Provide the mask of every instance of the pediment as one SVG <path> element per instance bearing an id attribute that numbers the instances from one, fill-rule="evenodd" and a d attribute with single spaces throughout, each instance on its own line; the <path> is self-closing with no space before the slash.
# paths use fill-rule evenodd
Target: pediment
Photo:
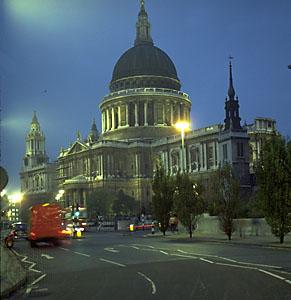
<path id="1" fill-rule="evenodd" d="M 71 147 L 67 154 L 72 154 L 81 152 L 88 149 L 88 147 L 84 144 L 78 141 L 76 141 Z"/>

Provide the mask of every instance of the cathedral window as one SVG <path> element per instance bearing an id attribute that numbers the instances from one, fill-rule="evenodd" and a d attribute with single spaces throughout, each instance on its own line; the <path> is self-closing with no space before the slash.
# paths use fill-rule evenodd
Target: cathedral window
<path id="1" fill-rule="evenodd" d="M 223 144 L 223 160 L 227 160 L 228 157 L 227 152 L 227 144 Z"/>
<path id="2" fill-rule="evenodd" d="M 243 157 L 244 155 L 244 144 L 240 142 L 238 143 L 237 144 L 237 156 L 239 157 Z"/>

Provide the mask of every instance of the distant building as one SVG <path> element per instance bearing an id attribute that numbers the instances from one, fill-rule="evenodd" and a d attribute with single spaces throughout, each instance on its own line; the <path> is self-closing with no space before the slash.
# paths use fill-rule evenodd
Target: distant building
<path id="1" fill-rule="evenodd" d="M 30 128 L 25 140 L 26 144 L 20 175 L 21 185 L 21 193 L 24 195 L 22 207 L 27 208 L 35 203 L 48 202 L 52 201 L 52 199 L 57 188 L 56 185 L 56 163 L 49 163 L 49 159 L 46 153 L 45 146 L 45 137 L 41 129 L 35 112 L 34 112 Z M 21 216 L 25 219 L 28 216 Z"/>
<path id="2" fill-rule="evenodd" d="M 206 184 L 209 175 L 222 164 L 229 163 L 233 166 L 235 173 L 241 184 L 242 195 L 247 197 L 251 190 L 250 163 L 258 156 L 254 156 L 254 151 L 258 151 L 259 143 L 254 149 L 255 137 L 259 132 L 263 134 L 257 122 L 271 122 L 271 119 L 256 119 L 254 125 L 247 125 L 241 126 L 241 120 L 239 112 L 239 102 L 235 92 L 232 75 L 232 64 L 229 62 L 229 79 L 228 96 L 224 101 L 225 116 L 224 123 L 211 125 L 185 133 L 184 146 L 182 146 L 181 133 L 176 129 L 175 124 L 180 121 L 190 122 L 191 98 L 181 90 L 181 84 L 174 64 L 168 55 L 163 51 L 155 46 L 151 36 L 150 25 L 143 1 L 141 5 L 136 26 L 136 37 L 134 46 L 121 55 L 114 68 L 111 81 L 109 85 L 111 91 L 102 100 L 99 106 L 102 118 L 102 128 L 99 134 L 94 120 L 88 138 L 83 139 L 78 131 L 76 139 L 69 147 L 61 150 L 57 159 L 57 166 L 56 177 L 58 190 L 65 190 L 61 200 L 64 207 L 78 204 L 85 207 L 90 193 L 96 189 L 107 188 L 116 191 L 120 190 L 136 199 L 139 203 L 140 211 L 148 211 L 152 196 L 152 190 L 151 185 L 157 161 L 161 161 L 167 172 L 173 175 L 180 170 L 187 170 L 193 177 L 198 176 L 204 178 Z M 34 182 L 34 192 L 37 192 L 35 174 L 49 174 L 33 172 L 29 182 L 29 168 L 22 173 L 23 190 Z M 51 172 L 52 176 L 43 177 L 43 181 L 55 177 Z M 271 126 L 275 132 L 275 120 Z M 32 160 L 26 155 L 27 161 Z M 43 152 L 42 159 L 46 157 Z"/>

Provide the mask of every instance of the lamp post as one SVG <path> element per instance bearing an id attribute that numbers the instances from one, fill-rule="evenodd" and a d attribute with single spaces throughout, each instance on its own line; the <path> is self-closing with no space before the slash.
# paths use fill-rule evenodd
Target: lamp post
<path id="1" fill-rule="evenodd" d="M 184 141 L 185 135 L 185 130 L 188 130 L 189 128 L 189 123 L 185 121 L 179 121 L 181 122 L 177 122 L 175 125 L 176 128 L 181 131 L 181 155 L 182 169 L 183 173 L 186 169 L 185 151 Z"/>

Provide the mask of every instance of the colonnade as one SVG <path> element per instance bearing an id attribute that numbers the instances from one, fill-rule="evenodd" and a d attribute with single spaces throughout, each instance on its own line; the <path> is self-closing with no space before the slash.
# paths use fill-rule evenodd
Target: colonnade
<path id="1" fill-rule="evenodd" d="M 139 101 L 120 102 L 103 108 L 102 113 L 102 133 L 124 127 L 135 126 L 143 126 L 166 125 L 171 126 L 181 119 L 189 121 L 190 119 L 190 106 L 184 103 L 169 101 L 159 101 L 147 100 L 143 101 L 137 100 Z"/>
<path id="2" fill-rule="evenodd" d="M 186 170 L 189 172 L 194 172 L 205 171 L 209 169 L 216 169 L 219 163 L 218 143 L 216 140 L 211 142 L 203 142 L 192 144 L 185 145 L 184 149 L 181 146 L 160 152 L 160 158 L 166 170 L 168 170 L 172 175 L 180 170 Z M 183 167 L 183 155 L 184 157 L 184 165 Z"/>

